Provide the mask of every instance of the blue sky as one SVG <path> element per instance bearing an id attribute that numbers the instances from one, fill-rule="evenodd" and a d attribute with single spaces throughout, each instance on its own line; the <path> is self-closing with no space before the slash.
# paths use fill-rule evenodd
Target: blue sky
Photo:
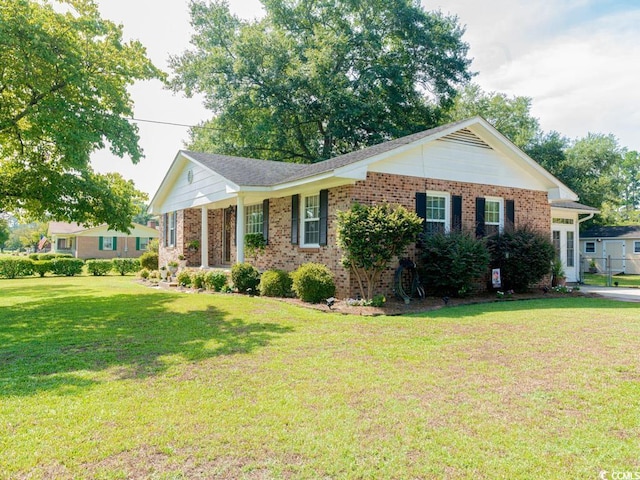
<path id="1" fill-rule="evenodd" d="M 624 147 L 640 151 L 640 90 L 637 86 L 640 76 L 640 1 L 604 0 L 494 0 L 482 2 L 477 0 L 422 1 L 427 9 L 438 9 L 458 16 L 461 24 L 466 25 L 465 40 L 471 45 L 472 69 L 479 73 L 474 81 L 485 90 L 532 97 L 533 113 L 545 131 L 556 130 L 571 138 L 583 137 L 590 132 L 614 133 Z M 102 15 L 124 25 L 125 37 L 138 39 L 146 46 L 150 57 L 161 68 L 166 69 L 168 55 L 180 53 L 189 47 L 190 27 L 187 0 L 173 0 L 161 3 L 156 0 L 98 0 Z M 177 152 L 188 138 L 186 128 L 140 123 L 141 144 L 147 157 L 134 167 L 128 159 L 119 159 L 104 151 L 94 155 L 94 166 L 99 172 L 119 171 L 125 178 L 133 179 L 138 188 L 153 195 Z M 137 118 L 192 124 L 208 118 L 209 114 L 201 105 L 200 99 L 186 99 L 163 89 L 159 82 L 145 82 L 133 86 L 131 90 L 136 105 L 135 114 Z M 261 15 L 259 0 L 229 0 L 232 10 L 247 19 Z"/>

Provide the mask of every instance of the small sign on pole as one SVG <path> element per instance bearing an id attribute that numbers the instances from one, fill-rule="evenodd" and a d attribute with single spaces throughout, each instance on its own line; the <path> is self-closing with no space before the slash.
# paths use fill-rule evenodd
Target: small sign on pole
<path id="1" fill-rule="evenodd" d="M 501 288 L 501 273 L 499 268 L 495 268 L 493 269 L 492 270 L 492 287 L 495 288 Z"/>

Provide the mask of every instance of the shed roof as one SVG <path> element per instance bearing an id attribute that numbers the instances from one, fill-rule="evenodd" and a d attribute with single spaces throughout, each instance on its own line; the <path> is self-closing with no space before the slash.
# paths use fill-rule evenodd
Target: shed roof
<path id="1" fill-rule="evenodd" d="M 590 238 L 640 238 L 640 226 L 634 225 L 629 225 L 627 226 L 604 226 L 591 228 L 581 233 L 581 239 Z"/>

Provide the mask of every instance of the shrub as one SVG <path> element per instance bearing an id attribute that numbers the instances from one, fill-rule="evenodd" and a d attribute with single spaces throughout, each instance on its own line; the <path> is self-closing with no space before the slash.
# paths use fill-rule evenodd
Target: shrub
<path id="1" fill-rule="evenodd" d="M 193 271 L 191 274 L 191 284 L 193 288 L 200 289 L 204 289 L 205 287 L 205 273 L 201 271 Z"/>
<path id="2" fill-rule="evenodd" d="M 33 273 L 38 275 L 43 278 L 47 273 L 52 271 L 52 262 L 49 260 L 36 260 L 32 261 L 33 269 Z"/>
<path id="3" fill-rule="evenodd" d="M 430 292 L 438 295 L 463 296 L 473 291 L 474 287 L 487 273 L 489 264 L 489 253 L 484 242 L 469 233 L 452 232 L 447 234 L 442 233 L 426 236 L 422 239 L 422 251 L 418 267 L 422 282 Z"/>
<path id="4" fill-rule="evenodd" d="M 188 270 L 183 270 L 178 273 L 177 278 L 177 283 L 180 285 L 187 287 L 191 286 L 192 282 L 191 274 Z"/>
<path id="5" fill-rule="evenodd" d="M 55 275 L 74 276 L 81 273 L 85 262 L 81 259 L 73 258 L 63 258 L 54 258 L 51 262 L 52 267 L 52 271 Z"/>
<path id="6" fill-rule="evenodd" d="M 36 253 L 32 253 L 28 255 L 28 258 L 33 261 L 37 261 L 39 259 L 39 255 L 41 254 Z"/>
<path id="7" fill-rule="evenodd" d="M 98 259 L 86 260 L 87 272 L 95 276 L 100 276 L 105 275 L 113 268 L 113 264 L 111 260 Z"/>
<path id="8" fill-rule="evenodd" d="M 28 258 L 22 258 L 2 257 L 0 260 L 0 277 L 3 277 L 12 279 L 17 277 L 33 275 L 33 261 Z"/>
<path id="9" fill-rule="evenodd" d="M 227 285 L 227 277 L 225 273 L 221 272 L 210 271 L 205 274 L 204 280 L 206 288 L 217 292 L 222 290 L 225 285 Z"/>
<path id="10" fill-rule="evenodd" d="M 73 258 L 75 257 L 71 254 L 67 253 L 58 253 L 51 252 L 47 253 L 43 253 L 37 254 L 37 259 L 40 260 L 52 260 L 56 258 Z"/>
<path id="11" fill-rule="evenodd" d="M 305 302 L 314 303 L 318 303 L 335 295 L 335 285 L 331 271 L 325 265 L 314 263 L 307 263 L 300 266 L 298 269 L 291 273 L 292 283 L 292 288 L 296 295 Z"/>
<path id="12" fill-rule="evenodd" d="M 117 272 L 123 276 L 129 273 L 137 272 L 140 268 L 140 261 L 136 258 L 116 258 L 111 260 L 112 264 L 112 269 Z"/>
<path id="13" fill-rule="evenodd" d="M 249 263 L 238 263 L 233 266 L 231 272 L 231 277 L 233 284 L 237 290 L 241 293 L 255 292 L 260 282 L 260 274 L 258 270 Z"/>
<path id="14" fill-rule="evenodd" d="M 491 258 L 491 268 L 501 268 L 502 289 L 512 289 L 517 292 L 526 291 L 530 286 L 539 282 L 549 273 L 552 260 L 555 256 L 555 250 L 547 235 L 525 226 L 520 228 L 494 235 L 487 239 L 487 245 Z"/>
<path id="15" fill-rule="evenodd" d="M 143 279 L 145 279 L 145 280 L 149 278 L 151 274 L 149 270 L 145 268 L 143 268 L 138 272 L 138 276 Z"/>
<path id="16" fill-rule="evenodd" d="M 271 270 L 265 271 L 261 276 L 259 288 L 261 296 L 278 297 L 286 297 L 291 295 L 292 280 L 289 274 L 282 270 L 273 269 L 275 270 Z"/>
<path id="17" fill-rule="evenodd" d="M 140 266 L 149 270 L 157 270 L 159 266 L 159 256 L 157 252 L 148 251 L 144 253 L 139 257 Z"/>

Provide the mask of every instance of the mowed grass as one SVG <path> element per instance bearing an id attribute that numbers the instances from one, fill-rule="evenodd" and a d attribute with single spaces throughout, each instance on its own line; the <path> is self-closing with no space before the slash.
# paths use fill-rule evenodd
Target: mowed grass
<path id="1" fill-rule="evenodd" d="M 416 316 L 372 317 L 343 316 L 304 309 L 272 300 L 234 295 L 169 293 L 138 285 L 128 276 L 0 280 L 0 478 L 58 479 L 329 478 L 341 479 L 496 478 L 597 478 L 600 471 L 640 471 L 640 305 L 585 298 L 566 298 L 452 307 Z"/>
<path id="2" fill-rule="evenodd" d="M 618 282 L 618 286 L 623 287 L 629 287 L 640 288 L 640 275 L 613 275 L 611 278 L 612 282 Z M 604 274 L 596 274 L 584 273 L 584 281 L 586 285 L 607 286 L 608 275 Z"/>

